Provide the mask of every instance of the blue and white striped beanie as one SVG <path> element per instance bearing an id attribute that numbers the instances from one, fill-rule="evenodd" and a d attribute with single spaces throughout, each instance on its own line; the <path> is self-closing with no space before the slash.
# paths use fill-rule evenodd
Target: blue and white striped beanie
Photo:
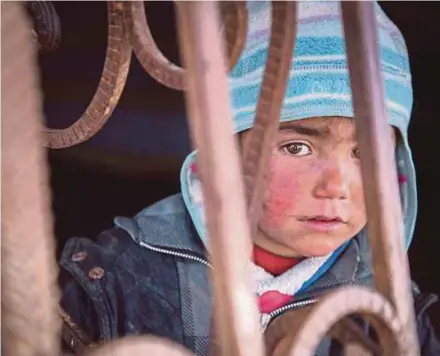
<path id="1" fill-rule="evenodd" d="M 282 109 L 280 121 L 284 122 L 316 117 L 333 116 L 353 117 L 352 99 L 346 58 L 342 19 L 339 1 L 299 1 L 296 40 L 287 89 Z M 381 67 L 384 85 L 389 123 L 399 129 L 402 139 L 396 153 L 399 175 L 406 178 L 401 183 L 401 193 L 404 210 L 406 238 L 406 248 L 410 245 L 415 225 L 417 210 L 417 201 L 415 171 L 408 142 L 407 132 L 413 104 L 413 95 L 409 60 L 405 41 L 400 31 L 391 21 L 376 2 L 375 4 L 378 24 Z M 269 1 L 247 1 L 249 23 L 246 45 L 237 64 L 229 75 L 229 88 L 235 132 L 240 132 L 252 127 L 269 47 L 271 20 L 271 5 Z M 182 192 L 186 204 L 198 231 L 205 242 L 204 234 L 190 197 L 188 185 L 189 165 L 194 159 L 194 152 L 185 159 L 181 174 Z"/>

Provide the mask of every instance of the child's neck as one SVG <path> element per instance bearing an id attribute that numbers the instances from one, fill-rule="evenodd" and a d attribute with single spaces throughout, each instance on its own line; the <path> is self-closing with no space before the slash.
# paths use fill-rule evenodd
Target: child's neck
<path id="1" fill-rule="evenodd" d="M 270 252 L 254 244 L 253 251 L 253 259 L 254 263 L 268 272 L 273 275 L 277 276 L 282 274 L 291 268 L 295 265 L 300 262 L 301 259 L 280 256 Z"/>

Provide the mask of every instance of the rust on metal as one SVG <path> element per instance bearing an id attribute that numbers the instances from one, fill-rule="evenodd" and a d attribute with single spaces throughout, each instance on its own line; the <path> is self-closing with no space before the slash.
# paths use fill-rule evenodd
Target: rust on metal
<path id="1" fill-rule="evenodd" d="M 360 151 L 364 153 L 361 158 L 361 167 L 368 219 L 367 226 L 374 270 L 374 282 L 378 292 L 384 295 L 394 306 L 398 319 L 402 323 L 405 346 L 403 355 L 416 355 L 420 353 L 415 327 L 415 319 L 412 299 L 411 284 L 408 259 L 404 249 L 404 229 L 402 211 L 397 180 L 389 178 L 397 175 L 392 139 L 387 134 L 388 126 L 382 75 L 381 77 L 378 48 L 378 35 L 375 11 L 373 2 L 359 2 L 342 2 L 341 5 L 349 68 L 353 97 L 357 138 L 359 143 Z"/>
<path id="2" fill-rule="evenodd" d="M 51 1 L 46 1 L 38 0 L 36 1 L 27 1 L 26 5 L 34 20 L 34 26 L 35 39 L 37 40 L 41 50 L 49 52 L 55 51 L 59 46 L 61 39 L 61 29 L 60 20 L 56 11 Z"/>
<path id="3" fill-rule="evenodd" d="M 60 307 L 59 310 L 59 314 L 61 318 L 63 323 L 63 327 L 61 331 L 61 336 L 68 346 L 73 351 L 78 355 L 83 354 L 87 352 L 100 346 L 100 344 L 92 342 L 86 334 L 78 326 L 66 312 Z"/>
<path id="4" fill-rule="evenodd" d="M 378 291 L 372 292 L 359 287 L 352 287 L 331 292 L 309 310 L 303 319 L 290 322 L 291 329 L 284 327 L 281 321 L 276 322 L 269 328 L 268 333 L 283 334 L 277 337 L 285 347 L 278 355 L 312 355 L 320 340 L 327 335 L 348 344 L 355 339 L 357 344 L 361 344 L 371 352 L 377 351 L 377 346 L 367 341 L 356 338 L 355 326 L 343 319 L 351 314 L 357 314 L 370 321 L 379 335 L 380 349 L 387 355 L 420 355 L 416 334 L 408 265 L 403 248 L 403 225 L 397 181 L 388 178 L 397 175 L 391 140 L 388 134 L 384 98 L 377 43 L 377 27 L 373 2 L 341 2 L 345 37 L 355 113 L 356 131 L 361 152 L 361 167 L 365 193 L 368 219 L 367 223 L 374 268 L 374 280 Z M 289 318 L 289 312 L 279 318 Z M 298 330 L 293 326 L 297 323 L 301 324 Z M 358 352 L 350 348 L 347 352 Z"/>
<path id="5" fill-rule="evenodd" d="M 89 139 L 100 130 L 110 117 L 119 100 L 125 85 L 127 79 L 131 58 L 131 47 L 128 40 L 124 24 L 123 15 L 120 2 L 108 1 L 108 41 L 104 68 L 95 94 L 81 118 L 69 127 L 64 129 L 46 129 L 46 146 L 50 148 L 63 148 L 75 145 L 85 141 Z"/>
<path id="6" fill-rule="evenodd" d="M 1 2 L 1 38 L 2 44 L 1 76 L 2 89 L 1 94 L 2 186 L 1 258 L 2 262 L 1 276 L 2 280 L 1 293 L 1 327 L 2 353 L 9 355 L 30 356 L 59 354 L 59 333 L 61 322 L 57 314 L 59 298 L 59 293 L 56 283 L 58 269 L 55 259 L 55 247 L 53 235 L 53 220 L 50 212 L 51 196 L 48 181 L 47 163 L 43 148 L 42 123 L 42 107 L 39 89 L 40 85 L 36 64 L 37 58 L 37 49 L 30 36 L 31 26 L 22 6 L 17 2 Z"/>
<path id="7" fill-rule="evenodd" d="M 224 119 L 231 116 L 225 71 L 226 65 L 225 56 L 219 35 L 220 21 L 215 2 L 181 2 L 178 7 L 178 31 L 184 64 L 189 74 L 186 78 L 187 91 L 186 96 L 190 130 L 194 145 L 198 150 L 197 160 L 206 203 L 206 221 L 211 243 L 210 258 L 214 266 L 212 274 L 214 302 L 216 306 L 214 313 L 214 321 L 218 334 L 221 355 L 248 355 L 263 356 L 263 345 L 258 326 L 256 299 L 251 290 L 251 282 L 248 260 L 250 256 L 250 231 L 248 225 L 243 183 L 241 177 L 240 160 L 233 133 L 232 121 Z"/>
<path id="8" fill-rule="evenodd" d="M 407 257 L 403 248 L 403 225 L 397 182 L 387 177 L 396 175 L 391 139 L 386 130 L 385 107 L 376 41 L 377 33 L 373 2 L 341 2 L 358 140 L 362 154 L 361 164 L 365 193 L 376 290 L 352 286 L 339 288 L 321 297 L 316 304 L 286 312 L 272 321 L 263 335 L 259 330 L 256 305 L 248 263 L 251 251 L 251 237 L 258 225 L 273 141 L 279 125 L 279 117 L 295 43 L 296 3 L 272 1 L 272 21 L 269 51 L 251 137 L 244 149 L 244 161 L 239 157 L 230 116 L 226 72 L 235 65 L 244 46 L 247 29 L 247 12 L 244 2 L 176 2 L 179 43 L 185 70 L 169 62 L 158 49 L 149 30 L 143 2 L 110 2 L 108 6 L 109 34 L 105 66 L 96 94 L 83 116 L 72 126 L 63 130 L 44 129 L 36 69 L 36 44 L 32 42 L 31 29 L 20 3 L 2 2 L 2 87 L 8 89 L 2 91 L 2 179 L 3 183 L 2 258 L 2 350 L 9 355 L 55 355 L 59 353 L 59 333 L 77 354 L 90 351 L 92 355 L 191 355 L 177 343 L 155 337 L 130 337 L 103 344 L 92 343 L 58 304 L 59 293 L 56 286 L 57 268 L 54 258 L 53 225 L 49 207 L 50 196 L 43 147 L 62 148 L 82 142 L 93 136 L 104 124 L 116 106 L 126 81 L 132 48 L 146 71 L 162 84 L 185 92 L 191 137 L 195 149 L 206 203 L 207 227 L 211 242 L 209 257 L 213 265 L 214 317 L 215 345 L 213 355 L 243 356 L 292 355 L 311 356 L 325 337 L 335 338 L 344 344 L 346 355 L 359 355 L 416 356 L 420 354 L 416 334 Z M 378 341 L 369 338 L 349 319 L 349 315 L 357 315 L 368 321 L 378 335 Z M 89 271 L 88 278 L 99 279 L 105 276 L 104 268 L 94 267 Z M 81 252 L 70 257 L 77 263 L 88 256 Z M 22 85 L 15 85 L 18 76 Z"/>
<path id="9" fill-rule="evenodd" d="M 273 322 L 265 333 L 266 343 L 270 351 L 269 355 L 288 356 L 313 355 L 320 341 L 326 336 L 337 339 L 345 345 L 354 342 L 371 352 L 377 352 L 377 350 L 387 350 L 385 354 L 390 356 L 407 355 L 404 351 L 402 328 L 400 323 L 391 304 L 381 295 L 364 287 L 342 287 L 330 293 L 314 306 L 287 312 Z M 361 315 L 378 331 L 380 346 L 368 338 L 362 333 L 358 332 L 358 327 L 345 318 L 351 315 Z"/>
<path id="10" fill-rule="evenodd" d="M 134 53 L 142 66 L 147 73 L 160 83 L 169 88 L 177 90 L 185 90 L 185 70 L 167 59 L 157 46 L 149 27 L 144 2 L 140 1 L 129 1 L 125 3 L 124 19 Z M 225 22 L 225 34 L 229 56 L 229 69 L 234 67 L 244 46 L 247 32 L 247 11 L 245 2 L 226 1 L 222 1 L 219 6 L 223 11 Z M 181 4 L 176 2 L 177 9 Z"/>
<path id="11" fill-rule="evenodd" d="M 193 354 L 183 347 L 174 342 L 169 341 L 165 339 L 153 336 L 130 336 L 118 341 L 109 343 L 91 352 L 87 353 L 88 356 L 161 356 L 165 355 L 170 356 L 193 356 Z"/>
<path id="12" fill-rule="evenodd" d="M 270 166 L 270 160 L 276 135 L 279 128 L 279 119 L 288 80 L 296 35 L 296 2 L 291 1 L 285 2 L 272 2 L 272 21 L 269 50 L 265 68 L 261 90 L 256 110 L 254 125 L 250 130 L 250 138 L 244 147 L 244 159 L 243 163 L 244 177 L 252 236 L 256 233 L 262 206 L 262 201 L 266 186 L 266 182 Z"/>

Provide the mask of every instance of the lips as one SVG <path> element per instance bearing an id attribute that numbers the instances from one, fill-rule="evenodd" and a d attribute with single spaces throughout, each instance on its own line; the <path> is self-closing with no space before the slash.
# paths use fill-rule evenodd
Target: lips
<path id="1" fill-rule="evenodd" d="M 315 216 L 308 218 L 305 219 L 308 220 L 313 220 L 325 222 L 339 222 L 343 223 L 344 222 L 342 218 L 338 216 L 331 216 L 317 215 L 319 216 Z"/>
<path id="2" fill-rule="evenodd" d="M 345 220 L 341 216 L 336 216 L 316 215 L 318 216 L 303 217 L 299 219 L 306 228 L 312 230 L 323 232 L 328 232 L 336 230 L 342 227 L 346 224 Z"/>

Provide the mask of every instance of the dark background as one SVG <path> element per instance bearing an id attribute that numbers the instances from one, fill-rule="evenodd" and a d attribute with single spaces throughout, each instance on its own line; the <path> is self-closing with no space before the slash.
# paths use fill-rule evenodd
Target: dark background
<path id="1" fill-rule="evenodd" d="M 160 85 L 145 73 L 133 55 L 128 81 L 119 104 L 108 122 L 100 132 L 87 142 L 67 149 L 49 151 L 56 235 L 61 246 L 68 237 L 75 235 L 92 237 L 101 230 L 110 227 L 115 215 L 131 215 L 161 198 L 179 191 L 179 171 L 181 163 L 190 150 L 184 107 L 183 94 Z M 440 81 L 440 2 L 381 2 L 384 9 L 404 34 L 410 52 L 415 100 L 410 136 L 417 172 L 419 195 L 419 215 L 415 238 L 409 253 L 413 277 L 424 291 L 432 291 L 440 294 L 440 260 L 438 253 L 440 245 L 437 225 L 440 197 L 438 186 L 440 174 L 436 166 L 439 125 L 438 114 L 439 93 L 437 85 Z M 54 5 L 61 20 L 62 38 L 60 47 L 55 53 L 41 53 L 40 58 L 42 84 L 45 96 L 45 112 L 48 125 L 55 128 L 65 128 L 79 118 L 95 92 L 104 62 L 107 37 L 106 2 L 56 1 Z M 146 6 L 152 32 L 160 48 L 170 60 L 179 63 L 174 22 L 173 4 L 168 2 L 149 2 Z M 434 307 L 432 311 L 436 324 L 440 324 L 440 307 Z"/>

